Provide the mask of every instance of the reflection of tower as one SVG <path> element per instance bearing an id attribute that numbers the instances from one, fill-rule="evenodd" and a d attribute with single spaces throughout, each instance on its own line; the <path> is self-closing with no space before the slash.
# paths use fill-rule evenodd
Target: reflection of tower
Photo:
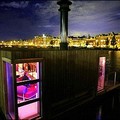
<path id="1" fill-rule="evenodd" d="M 60 49 L 67 49 L 68 47 L 67 39 L 68 33 L 68 11 L 70 11 L 69 6 L 70 5 L 73 3 L 68 0 L 61 0 L 56 3 L 59 5 L 60 5 L 60 9 L 59 10 L 61 15 L 60 18 L 60 32 L 61 38 Z"/>

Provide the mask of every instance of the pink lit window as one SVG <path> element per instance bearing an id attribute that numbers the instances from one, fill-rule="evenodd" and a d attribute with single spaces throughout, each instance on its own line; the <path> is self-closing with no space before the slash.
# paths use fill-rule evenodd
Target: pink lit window
<path id="1" fill-rule="evenodd" d="M 41 103 L 42 95 L 42 73 L 42 62 L 20 62 L 22 63 L 17 63 L 15 67 L 16 67 L 16 79 L 17 87 L 16 85 L 17 95 L 18 112 L 18 119 L 22 120 L 26 119 L 30 119 L 34 118 L 38 116 L 41 117 L 42 115 L 41 110 L 42 112 L 42 101 Z"/>
<path id="2" fill-rule="evenodd" d="M 30 118 L 34 118 L 32 117 L 37 116 L 39 115 L 41 111 L 40 110 L 40 106 L 39 108 L 40 104 L 39 106 L 40 102 L 35 102 L 30 104 L 29 104 L 19 107 L 18 108 L 18 115 L 20 120 L 25 120 L 26 118 L 26 120 Z"/>
<path id="3" fill-rule="evenodd" d="M 25 80 L 32 80 L 39 79 L 39 63 L 37 62 L 34 62 L 30 63 L 22 63 L 16 64 L 16 80 L 17 82 Z"/>
<path id="4" fill-rule="evenodd" d="M 100 91 L 104 89 L 105 77 L 105 66 L 106 58 L 104 57 L 100 57 L 99 60 L 99 69 L 98 78 L 98 82 L 97 91 Z"/>

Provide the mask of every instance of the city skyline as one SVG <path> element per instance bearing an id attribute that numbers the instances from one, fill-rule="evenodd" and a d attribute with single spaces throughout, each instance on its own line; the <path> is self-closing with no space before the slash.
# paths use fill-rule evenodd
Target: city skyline
<path id="1" fill-rule="evenodd" d="M 32 38 L 37 35 L 48 34 L 52 35 L 53 36 L 58 36 L 60 33 L 60 12 L 58 11 L 59 7 L 60 6 L 56 4 L 58 0 L 39 0 L 31 1 L 11 0 L 13 1 L 9 0 L 7 2 L 3 1 L 0 2 L 0 29 L 1 27 L 0 34 L 0 40 L 19 39 L 28 39 Z M 69 14 L 68 19 L 68 35 L 73 36 L 71 35 L 78 36 L 87 35 L 89 34 L 93 36 L 99 34 L 113 32 L 120 32 L 120 25 L 119 27 L 120 21 L 120 1 L 79 1 L 71 0 L 72 4 L 70 7 L 71 11 L 67 14 Z"/>

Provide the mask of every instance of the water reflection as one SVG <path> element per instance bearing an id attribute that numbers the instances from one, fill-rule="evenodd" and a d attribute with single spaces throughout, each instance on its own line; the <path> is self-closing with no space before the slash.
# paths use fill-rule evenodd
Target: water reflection
<path id="1" fill-rule="evenodd" d="M 98 112 L 96 116 L 96 120 L 102 120 L 102 106 L 100 106 L 98 110 Z"/>
<path id="2" fill-rule="evenodd" d="M 96 120 L 119 120 L 120 118 L 120 106 L 119 108 L 120 105 L 119 92 L 117 91 L 113 92 L 110 92 L 112 93 L 104 97 L 101 101 L 102 102 L 98 101 L 101 103 L 97 106 L 95 106 L 99 109 L 96 111 Z"/>
<path id="3" fill-rule="evenodd" d="M 72 111 L 66 113 L 55 119 L 53 120 L 62 120 L 63 118 L 65 119 L 82 120 L 120 120 L 120 102 L 119 95 L 120 97 L 120 92 L 114 91 L 110 93 L 108 93 L 102 97 L 98 98 L 97 100 L 93 101 L 86 105 L 81 106 L 83 107 L 78 107 L 73 110 L 70 110 Z"/>

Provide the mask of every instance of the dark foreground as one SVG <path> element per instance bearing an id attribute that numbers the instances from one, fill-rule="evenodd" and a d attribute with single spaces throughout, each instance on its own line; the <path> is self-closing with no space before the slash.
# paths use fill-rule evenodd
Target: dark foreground
<path id="1" fill-rule="evenodd" d="M 6 120 L 4 115 L 1 110 L 0 108 L 0 120 Z"/>
<path id="2" fill-rule="evenodd" d="M 53 119 L 56 120 L 64 120 L 62 119 L 71 120 L 120 120 L 120 90 L 118 91 L 119 90 L 116 90 L 112 91 L 106 94 L 98 96 L 96 99 L 90 102 L 89 102 L 85 105 L 80 106 L 66 113 L 60 117 Z"/>
<path id="3" fill-rule="evenodd" d="M 56 120 L 64 120 L 62 119 L 71 120 L 120 120 L 120 90 L 118 91 L 119 90 L 116 90 L 112 91 L 106 94 L 98 96 L 97 98 L 92 101 L 91 101 L 84 105 L 77 107 L 70 111 L 65 113 L 60 116 L 56 118 L 53 119 Z M 0 112 L 0 120 L 5 120 L 5 118 L 1 111 Z"/>

